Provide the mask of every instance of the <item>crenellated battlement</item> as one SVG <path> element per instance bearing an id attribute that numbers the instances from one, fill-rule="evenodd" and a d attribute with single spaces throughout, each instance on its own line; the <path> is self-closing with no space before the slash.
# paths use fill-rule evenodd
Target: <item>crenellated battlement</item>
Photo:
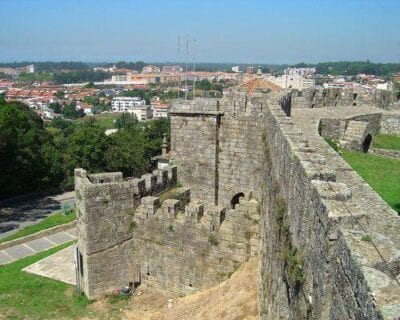
<path id="1" fill-rule="evenodd" d="M 82 259 L 81 287 L 91 299 L 127 284 L 177 293 L 188 293 L 209 287 L 228 277 L 249 256 L 259 253 L 261 261 L 259 291 L 260 319 L 295 319 L 304 318 L 325 319 L 394 319 L 400 308 L 399 266 L 400 220 L 396 214 L 318 134 L 341 124 L 335 122 L 322 130 L 314 119 L 305 118 L 302 130 L 292 108 L 316 108 L 321 106 L 353 108 L 378 98 L 348 91 L 329 90 L 296 92 L 264 93 L 255 91 L 250 95 L 239 90 L 227 90 L 222 99 L 198 99 L 176 103 L 171 112 L 171 159 L 176 165 L 135 178 L 124 178 L 121 173 L 89 174 L 80 168 L 75 171 L 78 223 L 78 246 Z M 378 120 L 387 128 L 397 127 L 398 119 L 385 114 L 378 118 L 374 115 L 367 115 L 370 122 Z M 355 121 L 363 121 L 357 113 Z"/>
<path id="2" fill-rule="evenodd" d="M 89 298 L 93 299 L 110 292 L 114 289 L 132 283 L 145 287 L 171 291 L 177 293 L 186 293 L 215 284 L 228 276 L 244 261 L 251 255 L 258 252 L 258 227 L 254 227 L 258 220 L 257 201 L 252 200 L 249 205 L 244 199 L 232 210 L 191 200 L 190 189 L 186 187 L 177 187 L 177 173 L 176 166 L 170 166 L 162 170 L 156 170 L 139 178 L 123 178 L 121 173 L 88 174 L 84 169 L 75 169 L 78 229 L 78 247 L 81 263 L 80 286 Z M 245 223 L 239 220 L 245 219 L 244 211 L 251 212 L 251 218 Z M 192 252 L 189 257 L 185 252 Z M 180 259 L 180 265 L 175 264 Z M 181 275 L 184 270 L 186 276 Z"/>
<path id="3" fill-rule="evenodd" d="M 303 294 L 311 298 L 302 300 L 299 295 L 295 296 L 296 287 L 285 279 L 285 274 L 279 272 L 280 262 L 271 263 L 277 248 L 270 246 L 279 236 L 271 226 L 262 224 L 265 228 L 266 246 L 262 263 L 265 273 L 262 272 L 262 279 L 271 279 L 271 273 L 275 274 L 274 281 L 264 280 L 271 292 L 282 286 L 287 287 L 279 293 L 279 299 L 261 298 L 261 305 L 269 306 L 269 312 L 265 314 L 265 319 L 282 317 L 294 319 L 306 316 L 307 305 L 312 306 L 314 318 L 333 318 L 394 319 L 400 304 L 400 287 L 397 281 L 399 274 L 393 275 L 391 264 L 399 261 L 396 254 L 389 254 L 395 247 L 400 248 L 398 232 L 393 231 L 400 227 L 400 219 L 350 167 L 318 134 L 317 127 L 308 126 L 312 131 L 305 134 L 299 130 L 292 119 L 286 115 L 284 105 L 269 106 L 268 124 L 265 139 L 268 154 L 267 159 L 271 166 L 268 180 L 271 184 L 276 183 L 280 191 L 277 199 L 275 192 L 267 191 L 266 198 L 272 203 L 278 200 L 286 204 L 287 226 L 290 231 L 290 246 L 296 249 L 299 256 L 303 255 L 305 260 L 301 262 L 304 273 L 302 288 Z M 270 204 L 266 209 L 267 220 L 272 221 L 276 219 L 276 208 Z M 376 282 L 377 277 L 385 280 L 385 284 Z M 287 310 L 282 310 L 282 303 L 288 305 Z M 280 245 L 283 251 L 286 244 L 281 241 Z M 286 300 L 288 291 L 292 304 Z"/>

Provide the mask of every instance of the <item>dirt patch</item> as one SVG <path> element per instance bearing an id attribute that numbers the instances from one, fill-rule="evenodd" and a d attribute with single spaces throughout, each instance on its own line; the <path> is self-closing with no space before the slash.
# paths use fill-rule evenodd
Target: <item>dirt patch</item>
<path id="1" fill-rule="evenodd" d="M 245 263 L 233 274 L 231 278 L 212 288 L 181 298 L 175 298 L 169 297 L 160 293 L 139 293 L 133 297 L 130 301 L 129 307 L 124 311 L 123 319 L 138 320 L 201 320 L 205 319 L 212 320 L 251 320 L 258 319 L 258 297 L 257 280 L 259 259 L 256 256 Z"/>

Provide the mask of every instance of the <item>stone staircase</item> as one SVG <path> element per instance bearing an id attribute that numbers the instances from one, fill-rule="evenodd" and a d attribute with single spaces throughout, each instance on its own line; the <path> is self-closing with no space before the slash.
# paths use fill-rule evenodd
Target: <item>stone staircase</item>
<path id="1" fill-rule="evenodd" d="M 349 121 L 348 125 L 343 137 L 340 141 L 340 146 L 343 148 L 352 150 L 356 150 L 360 151 L 361 149 L 362 143 L 364 138 L 366 134 L 366 130 L 368 125 L 368 122 L 360 121 Z"/>

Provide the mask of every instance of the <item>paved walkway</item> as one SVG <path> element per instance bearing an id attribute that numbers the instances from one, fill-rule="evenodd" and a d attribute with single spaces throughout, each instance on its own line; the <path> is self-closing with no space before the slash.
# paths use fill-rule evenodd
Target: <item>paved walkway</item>
<path id="1" fill-rule="evenodd" d="M 74 246 L 70 246 L 56 253 L 33 264 L 23 269 L 23 271 L 34 274 L 49 278 L 67 283 L 72 285 L 76 285 L 76 277 L 74 261 L 73 255 L 74 253 Z"/>
<path id="2" fill-rule="evenodd" d="M 77 231 L 75 227 L 66 231 L 60 232 L 38 239 L 34 240 L 18 245 L 2 250 L 0 250 L 0 265 L 7 264 L 17 260 L 37 253 L 41 251 L 46 250 L 51 248 L 76 239 L 77 235 L 76 236 Z"/>
<path id="3" fill-rule="evenodd" d="M 67 192 L 62 194 L 49 196 L 33 200 L 12 202 L 12 204 L 0 206 L 0 238 L 8 236 L 29 225 L 34 224 L 55 213 L 60 211 L 64 205 L 68 205 L 73 206 L 75 199 L 75 192 Z"/>

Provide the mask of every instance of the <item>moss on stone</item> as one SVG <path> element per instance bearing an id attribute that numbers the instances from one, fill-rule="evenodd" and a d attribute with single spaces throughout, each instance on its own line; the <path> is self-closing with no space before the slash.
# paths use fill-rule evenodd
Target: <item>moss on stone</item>
<path id="1" fill-rule="evenodd" d="M 293 247 L 287 249 L 286 256 L 286 261 L 288 268 L 288 273 L 289 281 L 297 288 L 301 286 L 302 286 L 305 281 L 305 277 L 303 268 L 304 262 L 303 258 L 302 257 L 298 252 L 297 248 Z"/>

